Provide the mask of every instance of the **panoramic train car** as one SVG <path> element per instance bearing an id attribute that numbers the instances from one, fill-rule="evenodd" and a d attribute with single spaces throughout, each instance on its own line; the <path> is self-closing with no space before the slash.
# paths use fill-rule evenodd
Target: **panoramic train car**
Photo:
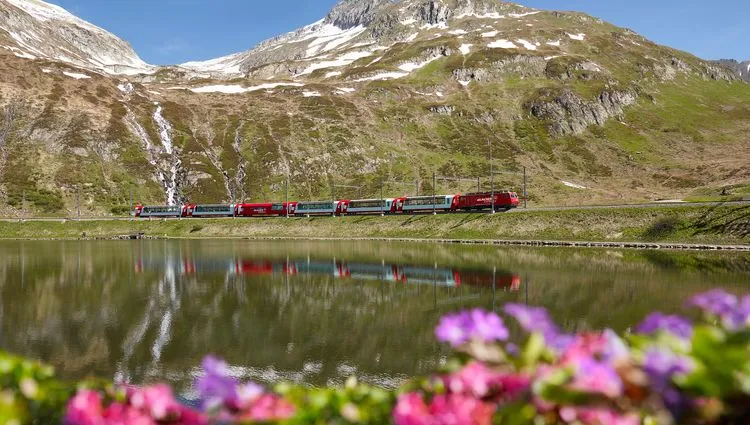
<path id="1" fill-rule="evenodd" d="M 408 197 L 404 199 L 402 210 L 407 213 L 416 212 L 420 212 L 437 211 L 441 212 L 446 211 L 455 211 L 458 207 L 460 195 L 438 195 L 434 196 Z"/>
<path id="2" fill-rule="evenodd" d="M 346 214 L 348 209 L 349 201 L 320 201 L 316 202 L 298 202 L 294 214 L 297 216 L 330 215 L 339 215 Z"/>
<path id="3" fill-rule="evenodd" d="M 492 192 L 482 192 L 480 193 L 472 193 L 460 195 L 458 205 L 458 209 L 465 210 L 483 210 L 492 208 Z M 517 192 L 503 191 L 494 193 L 494 200 L 495 210 L 507 210 L 519 207 L 519 198 Z"/>
<path id="4" fill-rule="evenodd" d="M 478 271 L 463 270 L 460 274 L 462 284 L 473 286 L 495 287 L 497 289 L 514 292 L 520 290 L 522 282 L 520 276 L 512 273 L 497 271 L 493 279 L 493 274 L 485 270 Z"/>
<path id="5" fill-rule="evenodd" d="M 189 217 L 186 206 L 147 206 L 139 205 L 135 207 L 135 217 L 146 218 L 172 218 Z"/>
<path id="6" fill-rule="evenodd" d="M 406 198 L 389 198 L 385 199 L 378 199 L 356 200 L 349 201 L 347 212 L 348 215 L 367 214 L 391 214 L 400 212 L 403 207 L 403 203 Z"/>
<path id="7" fill-rule="evenodd" d="M 294 268 L 298 274 L 317 274 L 328 275 L 337 278 L 345 278 L 351 276 L 347 265 L 339 261 L 320 261 L 312 260 L 314 261 L 307 260 L 309 261 L 294 261 Z"/>
<path id="8" fill-rule="evenodd" d="M 405 266 L 401 268 L 401 281 L 407 284 L 430 284 L 447 287 L 457 287 L 461 285 L 461 277 L 459 271 L 448 268 L 437 268 L 425 267 Z"/>
<path id="9" fill-rule="evenodd" d="M 287 210 L 289 215 L 293 215 L 297 204 L 296 202 L 291 202 L 287 203 L 270 203 L 248 204 L 237 204 L 235 214 L 238 217 L 264 217 L 283 216 L 287 215 Z"/>
<path id="10" fill-rule="evenodd" d="M 216 205 L 193 205 L 188 208 L 188 215 L 194 217 L 233 217 L 235 214 L 235 206 L 232 204 L 218 204 Z"/>

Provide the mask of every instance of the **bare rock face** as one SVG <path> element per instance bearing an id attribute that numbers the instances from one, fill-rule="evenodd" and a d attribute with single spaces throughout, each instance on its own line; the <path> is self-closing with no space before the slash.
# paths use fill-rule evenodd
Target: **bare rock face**
<path id="1" fill-rule="evenodd" d="M 421 21 L 430 25 L 435 25 L 447 22 L 453 12 L 453 10 L 439 1 L 433 0 L 424 3 L 419 9 L 419 13 Z"/>
<path id="2" fill-rule="evenodd" d="M 716 64 L 729 69 L 733 71 L 739 75 L 745 82 L 750 82 L 750 61 L 740 62 L 736 60 L 732 59 L 723 59 L 714 62 Z"/>
<path id="3" fill-rule="evenodd" d="M 343 29 L 347 29 L 359 26 L 367 26 L 371 24 L 382 7 L 392 2 L 389 0 L 343 0 L 335 6 L 325 19 L 325 23 L 331 24 Z"/>
<path id="4" fill-rule="evenodd" d="M 605 91 L 600 94 L 596 101 L 586 101 L 567 89 L 549 101 L 538 101 L 531 104 L 531 112 L 533 116 L 549 121 L 548 130 L 552 136 L 562 136 L 582 133 L 591 125 L 603 126 L 609 118 L 623 115 L 623 107 L 636 103 L 637 95 L 634 91 Z"/>

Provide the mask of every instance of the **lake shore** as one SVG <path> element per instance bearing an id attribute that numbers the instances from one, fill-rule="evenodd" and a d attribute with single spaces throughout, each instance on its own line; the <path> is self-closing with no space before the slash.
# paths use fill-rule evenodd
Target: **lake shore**
<path id="1" fill-rule="evenodd" d="M 666 206 L 662 208 L 626 208 L 537 211 L 490 214 L 464 214 L 373 216 L 290 218 L 146 220 L 94 220 L 0 221 L 0 239 L 111 239 L 137 237 L 154 238 L 275 238 L 314 239 L 318 238 L 341 239 L 428 240 L 452 243 L 477 243 L 572 246 L 697 249 L 716 249 L 717 245 L 740 250 L 750 245 L 750 206 L 725 205 L 721 206 Z"/>

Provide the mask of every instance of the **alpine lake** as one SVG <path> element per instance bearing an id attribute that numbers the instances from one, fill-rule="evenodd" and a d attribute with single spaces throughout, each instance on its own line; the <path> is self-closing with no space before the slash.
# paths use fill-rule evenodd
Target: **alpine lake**
<path id="1" fill-rule="evenodd" d="M 213 353 L 226 359 L 238 377 L 268 384 L 289 381 L 317 386 L 341 384 L 350 376 L 391 389 L 414 375 L 428 374 L 446 360 L 449 350 L 436 342 L 433 331 L 442 314 L 479 307 L 500 312 L 506 302 L 523 303 L 547 307 L 560 325 L 568 331 L 609 328 L 626 333 L 650 311 L 685 312 L 685 303 L 693 294 L 715 288 L 746 294 L 750 286 L 750 257 L 745 253 L 687 252 L 556 248 L 535 248 L 358 242 L 213 240 L 150 240 L 141 241 L 0 241 L 0 349 L 53 364 L 60 376 L 69 380 L 92 376 L 139 384 L 166 380 L 188 396 L 204 355 Z"/>

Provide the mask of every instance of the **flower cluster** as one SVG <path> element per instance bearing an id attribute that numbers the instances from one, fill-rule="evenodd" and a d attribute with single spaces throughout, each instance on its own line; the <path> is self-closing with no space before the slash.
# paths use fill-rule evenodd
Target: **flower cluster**
<path id="1" fill-rule="evenodd" d="M 725 425 L 750 424 L 750 297 L 739 298 L 721 290 L 695 296 L 689 304 L 700 309 L 704 318 L 693 323 L 683 317 L 658 313 L 648 315 L 633 333 L 622 337 L 609 330 L 573 334 L 564 332 L 544 309 L 515 304 L 505 305 L 504 314 L 514 319 L 524 332 L 519 338 L 511 338 L 503 316 L 479 309 L 445 316 L 436 327 L 437 339 L 451 345 L 457 353 L 436 375 L 410 381 L 396 392 L 364 385 L 351 378 L 343 388 L 312 388 L 281 383 L 271 392 L 256 384 L 240 382 L 234 369 L 218 358 L 207 356 L 195 385 L 200 397 L 201 412 L 177 403 L 169 387 L 162 385 L 142 387 L 83 384 L 78 392 L 54 379 L 50 368 L 0 353 L 0 423 L 64 423 L 68 425 L 184 425 L 279 423 L 291 425 L 334 423 L 338 424 L 453 425 L 684 425 L 699 424 Z"/>
<path id="2" fill-rule="evenodd" d="M 87 389 L 81 390 L 69 401 L 64 421 L 68 425 L 153 425 L 161 424 L 180 425 L 202 425 L 207 424 L 207 419 L 201 414 L 180 404 L 174 399 L 171 389 L 165 385 L 156 385 L 149 387 L 140 388 L 134 387 L 128 387 L 124 389 L 124 394 L 115 394 L 110 403 L 105 406 L 105 397 L 98 391 Z"/>
<path id="3" fill-rule="evenodd" d="M 266 393 L 262 387 L 252 382 L 241 384 L 236 378 L 231 376 L 228 366 L 224 361 L 212 356 L 207 356 L 203 362 L 203 375 L 195 381 L 200 395 L 203 409 L 213 417 L 225 422 L 267 422 L 284 420 L 294 415 L 294 406 L 286 400 L 277 395 L 270 393 Z"/>
<path id="4" fill-rule="evenodd" d="M 695 325 L 683 317 L 654 313 L 645 318 L 633 334 L 624 339 L 610 330 L 592 333 L 567 334 L 555 323 L 545 309 L 516 304 L 505 305 L 504 313 L 516 320 L 525 334 L 522 344 L 508 342 L 508 332 L 501 317 L 494 313 L 476 310 L 444 317 L 436 329 L 438 339 L 449 344 L 464 355 L 449 364 L 445 372 L 404 390 L 398 400 L 393 416 L 396 425 L 488 425 L 494 423 L 532 424 L 621 425 L 699 423 L 750 423 L 750 297 L 738 298 L 720 290 L 694 297 L 689 304 L 700 307 L 708 320 Z"/>

